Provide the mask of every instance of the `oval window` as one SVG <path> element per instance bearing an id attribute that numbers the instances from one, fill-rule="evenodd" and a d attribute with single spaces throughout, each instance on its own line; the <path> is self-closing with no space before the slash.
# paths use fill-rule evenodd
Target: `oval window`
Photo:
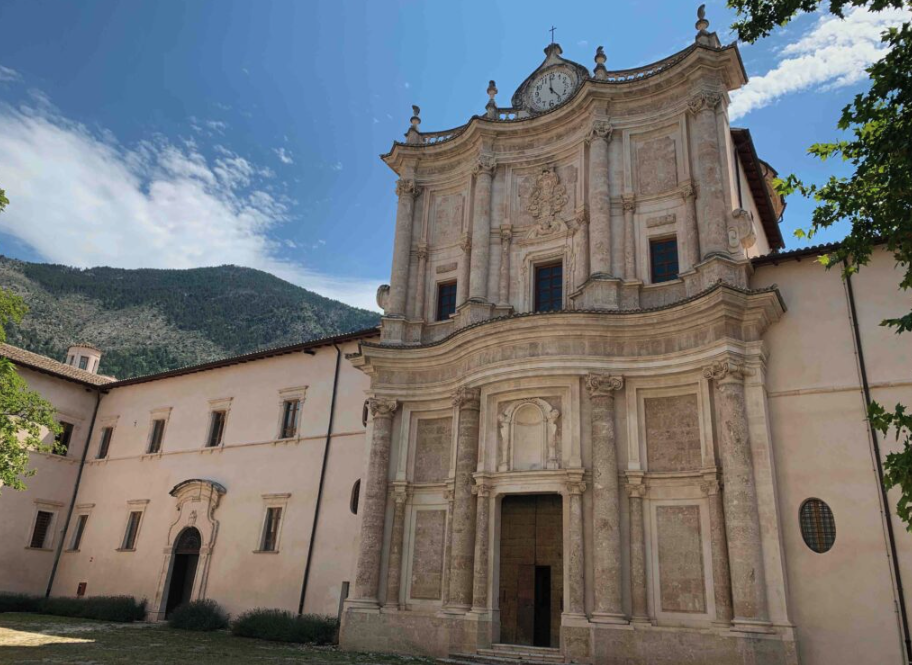
<path id="1" fill-rule="evenodd" d="M 824 553 L 830 550 L 835 542 L 836 530 L 834 517 L 831 509 L 825 502 L 819 499 L 814 498 L 806 500 L 801 506 L 799 513 L 801 533 L 805 543 L 813 552 Z"/>
<path id="2" fill-rule="evenodd" d="M 359 506 L 360 492 L 361 481 L 359 478 L 354 484 L 351 489 L 350 504 L 350 510 L 352 514 L 357 515 Z"/>

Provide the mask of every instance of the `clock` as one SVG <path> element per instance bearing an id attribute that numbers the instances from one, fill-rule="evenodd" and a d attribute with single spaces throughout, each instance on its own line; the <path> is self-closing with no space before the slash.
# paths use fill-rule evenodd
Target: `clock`
<path id="1" fill-rule="evenodd" d="M 563 71 L 550 71 L 541 75 L 531 83 L 530 106 L 536 111 L 546 111 L 559 105 L 568 99 L 574 90 L 574 82 L 570 75 Z"/>

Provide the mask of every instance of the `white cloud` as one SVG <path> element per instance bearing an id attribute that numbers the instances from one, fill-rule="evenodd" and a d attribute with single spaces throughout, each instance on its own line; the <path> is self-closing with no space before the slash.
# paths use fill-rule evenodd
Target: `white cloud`
<path id="1" fill-rule="evenodd" d="M 287 150 L 283 147 L 280 147 L 273 150 L 276 154 L 281 162 L 287 165 L 293 164 L 293 158 L 291 152 Z"/>
<path id="2" fill-rule="evenodd" d="M 334 171 L 339 171 L 343 170 L 343 166 L 342 162 L 338 161 L 330 165 L 330 169 Z"/>
<path id="3" fill-rule="evenodd" d="M 406 81 L 405 83 L 404 81 L 404 86 L 406 89 L 410 89 L 411 86 L 410 82 Z"/>
<path id="4" fill-rule="evenodd" d="M 0 82 L 15 82 L 21 80 L 21 75 L 15 70 L 11 68 L 0 65 Z"/>
<path id="5" fill-rule="evenodd" d="M 745 87 L 732 93 L 730 116 L 732 121 L 754 110 L 765 107 L 786 94 L 814 89 L 828 90 L 853 84 L 868 77 L 865 68 L 880 59 L 886 52 L 880 41 L 880 34 L 886 29 L 912 19 L 912 12 L 892 9 L 876 12 L 853 8 L 847 12 L 844 20 L 828 14 L 820 17 L 802 37 L 780 49 L 778 63 L 767 74 L 752 78 Z"/>
<path id="6" fill-rule="evenodd" d="M 174 142 L 160 137 L 129 148 L 117 142 L 108 131 L 94 132 L 60 115 L 53 107 L 14 108 L 0 103 L 0 178 L 11 202 L 0 218 L 0 229 L 33 248 L 47 261 L 83 267 L 94 266 L 177 268 L 234 264 L 264 270 L 321 294 L 354 305 L 375 309 L 374 295 L 377 281 L 325 275 L 283 255 L 290 247 L 273 233 L 293 218 L 292 200 L 270 193 L 272 172 L 220 146 L 210 160 L 193 141 Z"/>
<path id="7" fill-rule="evenodd" d="M 589 45 L 589 44 L 588 40 L 581 40 L 577 42 L 577 46 L 581 47 L 585 47 Z"/>

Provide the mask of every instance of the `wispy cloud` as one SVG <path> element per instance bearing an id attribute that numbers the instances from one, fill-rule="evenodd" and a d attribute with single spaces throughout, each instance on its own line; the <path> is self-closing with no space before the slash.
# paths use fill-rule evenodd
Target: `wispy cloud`
<path id="1" fill-rule="evenodd" d="M 95 266 L 178 268 L 233 264 L 261 269 L 324 295 L 355 305 L 376 309 L 374 294 L 377 282 L 324 274 L 286 256 L 290 248 L 274 232 L 294 218 L 293 201 L 275 193 L 274 173 L 220 145 L 211 158 L 192 140 L 176 142 L 160 137 L 128 147 L 118 142 L 108 130 L 94 131 L 63 116 L 56 108 L 34 104 L 17 108 L 0 104 L 0 179 L 12 202 L 0 218 L 0 229 L 35 249 L 45 260 L 82 267 Z"/>
<path id="2" fill-rule="evenodd" d="M 15 70 L 11 68 L 0 65 L 0 82 L 15 82 L 21 80 L 21 75 Z"/>
<path id="3" fill-rule="evenodd" d="M 912 12 L 892 9 L 876 12 L 855 8 L 848 11 L 844 20 L 828 14 L 818 18 L 811 28 L 797 40 L 785 46 L 778 54 L 778 63 L 764 75 L 752 78 L 745 87 L 732 93 L 730 116 L 732 121 L 754 110 L 762 108 L 791 93 L 809 90 L 828 90 L 853 84 L 867 77 L 865 68 L 880 59 L 886 52 L 879 35 L 886 29 L 912 19 Z"/>
<path id="4" fill-rule="evenodd" d="M 287 165 L 290 165 L 294 163 L 293 158 L 291 152 L 287 150 L 283 147 L 275 148 L 273 150 L 276 154 L 281 162 Z"/>

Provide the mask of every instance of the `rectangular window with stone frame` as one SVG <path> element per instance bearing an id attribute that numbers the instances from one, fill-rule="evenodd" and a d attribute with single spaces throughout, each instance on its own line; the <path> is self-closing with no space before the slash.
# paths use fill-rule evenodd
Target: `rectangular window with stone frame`
<path id="1" fill-rule="evenodd" d="M 68 552 L 69 551 L 78 551 L 80 547 L 81 541 L 84 533 L 88 518 L 88 514 L 82 514 L 77 517 L 77 520 Z"/>
<path id="2" fill-rule="evenodd" d="M 562 310 L 563 306 L 563 264 L 558 262 L 536 266 L 534 273 L 534 311 L 541 312 Z"/>
<path id="3" fill-rule="evenodd" d="M 650 258 L 651 280 L 653 284 L 677 279 L 679 270 L 677 241 L 675 237 L 655 239 L 650 240 Z"/>
<path id="4" fill-rule="evenodd" d="M 217 447 L 222 444 L 223 437 L 226 418 L 226 411 L 222 410 L 211 411 L 210 422 L 210 426 L 206 446 L 210 448 Z"/>
<path id="5" fill-rule="evenodd" d="M 56 447 L 55 454 L 62 456 L 67 456 L 74 429 L 74 425 L 72 423 L 60 421 L 60 424 L 62 429 L 56 438 Z"/>
<path id="6" fill-rule="evenodd" d="M 101 433 L 101 438 L 96 459 L 106 459 L 108 455 L 113 432 L 113 427 L 103 427 Z"/>
<path id="7" fill-rule="evenodd" d="M 452 281 L 438 284 L 436 321 L 448 321 L 456 311 L 457 285 L 456 281 Z"/>
<path id="8" fill-rule="evenodd" d="M 165 427 L 165 419 L 154 419 L 152 422 L 152 427 L 150 433 L 149 443 L 147 453 L 152 454 L 160 452 L 162 444 Z"/>
<path id="9" fill-rule="evenodd" d="M 49 536 L 54 516 L 54 512 L 39 510 L 36 515 L 31 537 L 29 547 L 33 549 L 44 549 L 49 547 Z"/>
<path id="10" fill-rule="evenodd" d="M 142 511 L 131 511 L 129 517 L 122 544 L 120 550 L 130 551 L 135 550 L 136 543 L 142 517 Z"/>
<path id="11" fill-rule="evenodd" d="M 266 515 L 261 542 L 260 551 L 267 552 L 273 552 L 277 551 L 279 528 L 283 510 L 281 506 L 273 506 L 267 508 Z"/>
<path id="12" fill-rule="evenodd" d="M 280 438 L 285 439 L 296 437 L 298 429 L 301 401 L 297 399 L 292 399 L 283 401 L 283 414 L 280 434 Z"/>

